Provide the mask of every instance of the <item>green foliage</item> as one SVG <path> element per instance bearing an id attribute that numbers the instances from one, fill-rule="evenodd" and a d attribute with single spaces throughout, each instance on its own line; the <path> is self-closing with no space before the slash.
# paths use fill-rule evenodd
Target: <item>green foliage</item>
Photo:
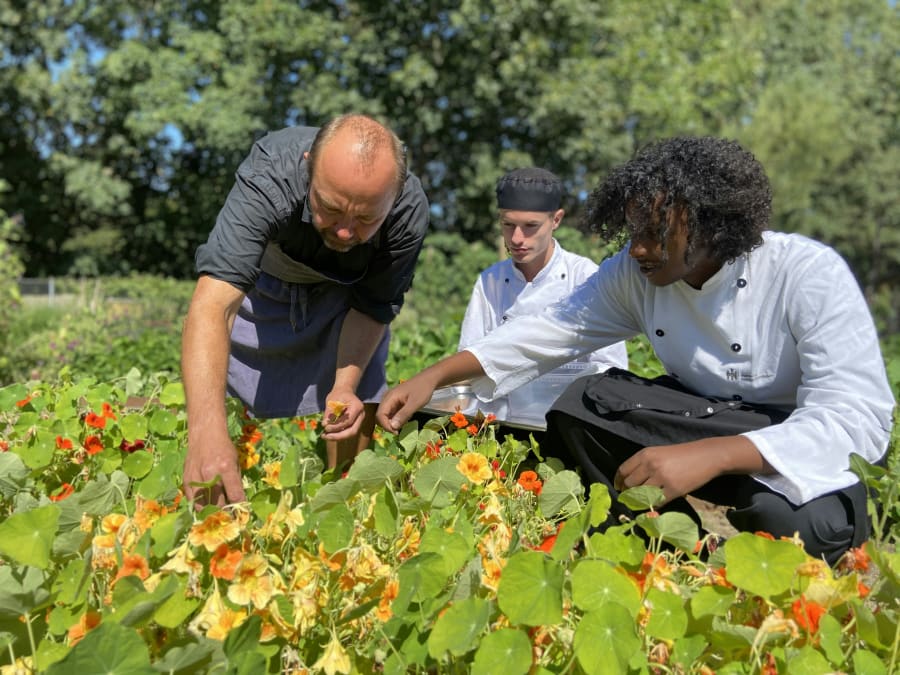
<path id="1" fill-rule="evenodd" d="M 495 672 L 649 672 L 656 667 L 687 672 L 759 672 L 770 666 L 785 672 L 891 672 L 896 668 L 900 558 L 879 538 L 851 551 L 834 570 L 805 554 L 798 542 L 740 533 L 716 551 L 695 526 L 649 511 L 600 535 L 590 529 L 608 516 L 609 495 L 603 486 L 573 489 L 571 473 L 535 459 L 532 445 L 496 437 L 494 426 L 476 415 L 473 433 L 445 418 L 380 436 L 341 479 L 323 471 L 317 416 L 251 423 L 238 405 L 228 405 L 228 422 L 241 459 L 247 503 L 195 511 L 178 490 L 187 437 L 183 389 L 177 381 L 151 377 L 135 390 L 91 378 L 0 387 L 0 609 L 1 665 L 39 672 L 283 672 L 285 667 L 330 672 Z M 642 511 L 659 501 L 661 490 L 642 488 L 621 493 L 627 503 Z M 523 467 L 536 464 L 537 474 L 522 476 Z"/>
<path id="2" fill-rule="evenodd" d="M 25 268 L 15 247 L 20 237 L 19 228 L 16 222 L 6 216 L 4 212 L 0 209 L 0 371 L 8 367 L 12 361 L 10 354 L 13 343 L 11 329 L 17 319 L 17 315 L 21 307 L 21 299 L 17 282 Z M 0 190 L 4 182 L 0 179 Z"/>

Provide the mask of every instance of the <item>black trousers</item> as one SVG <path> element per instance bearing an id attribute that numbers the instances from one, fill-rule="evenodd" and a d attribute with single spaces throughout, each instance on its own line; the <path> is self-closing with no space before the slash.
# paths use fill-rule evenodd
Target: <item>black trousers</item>
<path id="1" fill-rule="evenodd" d="M 622 514 L 633 518 L 633 513 L 617 501 L 613 480 L 619 466 L 643 447 L 678 443 L 712 437 L 733 435 L 781 422 L 789 415 L 785 411 L 693 394 L 668 375 L 650 381 L 623 370 L 613 368 L 602 374 L 579 379 L 562 394 L 547 414 L 547 431 L 542 447 L 545 453 L 558 457 L 569 466 L 577 466 L 586 485 L 601 483 L 606 485 L 614 501 L 607 526 L 615 523 Z M 808 553 L 834 564 L 848 548 L 861 545 L 869 536 L 870 528 L 866 507 L 867 492 L 861 483 L 821 496 L 801 505 L 795 505 L 782 495 L 746 475 L 725 475 L 714 479 L 692 494 L 711 503 L 732 507 L 725 513 L 730 523 L 740 531 L 765 531 L 776 537 L 799 535 Z M 699 525 L 699 517 L 684 497 L 668 503 L 662 510 L 687 512 Z"/>

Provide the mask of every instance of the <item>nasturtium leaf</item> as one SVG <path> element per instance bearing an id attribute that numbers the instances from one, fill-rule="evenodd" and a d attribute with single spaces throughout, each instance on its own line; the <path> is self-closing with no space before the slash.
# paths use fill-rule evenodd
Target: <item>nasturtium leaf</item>
<path id="1" fill-rule="evenodd" d="M 91 534 L 83 531 L 79 528 L 74 528 L 67 531 L 61 531 L 62 527 L 58 527 L 58 531 L 51 548 L 51 557 L 57 560 L 64 560 L 83 553 L 90 546 Z"/>
<path id="2" fill-rule="evenodd" d="M 163 514 L 152 526 L 150 530 L 152 544 L 151 549 L 153 555 L 162 558 L 175 547 L 176 543 L 192 524 L 192 519 L 190 513 L 184 510 Z"/>
<path id="3" fill-rule="evenodd" d="M 474 658 L 471 671 L 473 675 L 494 675 L 499 672 L 508 675 L 526 675 L 530 671 L 533 657 L 531 643 L 525 631 L 509 628 L 502 628 L 487 635 L 482 639 Z"/>
<path id="4" fill-rule="evenodd" d="M 28 566 L 22 567 L 10 565 L 0 565 L 0 617 L 6 616 L 17 619 L 22 615 L 40 608 L 52 597 L 46 587 L 48 579 L 46 573 L 35 567 Z"/>
<path id="5" fill-rule="evenodd" d="M 863 650 L 855 650 L 852 657 L 853 668 L 852 672 L 862 675 L 888 675 L 887 668 L 882 659 L 872 652 Z"/>
<path id="6" fill-rule="evenodd" d="M 540 552 L 532 551 L 523 551 L 510 556 L 503 571 L 497 593 L 497 598 L 500 608 L 507 616 L 512 624 L 523 624 L 533 626 L 558 623 L 562 618 L 562 590 L 564 578 L 564 571 L 563 567 Z"/>
<path id="7" fill-rule="evenodd" d="M 394 600 L 395 611 L 404 611 L 406 605 L 409 601 L 420 602 L 438 595 L 447 583 L 448 577 L 445 573 L 446 563 L 440 555 L 435 553 L 420 553 L 403 562 L 398 570 L 399 588 L 398 598 Z"/>
<path id="8" fill-rule="evenodd" d="M 657 486 L 643 485 L 626 489 L 619 493 L 618 501 L 631 510 L 638 511 L 652 510 L 658 505 L 665 501 L 664 491 Z"/>
<path id="9" fill-rule="evenodd" d="M 638 515 L 636 519 L 637 524 L 641 527 L 652 537 L 660 539 L 688 552 L 692 551 L 698 540 L 698 528 L 696 524 L 688 515 L 678 512 L 668 512 L 652 517 L 645 513 Z"/>
<path id="10" fill-rule="evenodd" d="M 43 673 L 53 664 L 62 659 L 69 653 L 70 647 L 65 644 L 49 639 L 45 636 L 38 645 L 35 657 L 36 672 Z"/>
<path id="11" fill-rule="evenodd" d="M 13 514 L 0 524 L 0 552 L 8 558 L 20 563 L 44 569 L 49 566 L 51 549 L 58 525 L 60 510 L 55 504 L 49 504 L 29 511 Z"/>
<path id="12" fill-rule="evenodd" d="M 139 439 L 146 439 L 148 430 L 147 418 L 143 414 L 131 413 L 120 418 L 118 425 L 121 432 L 125 440 L 129 442 L 133 442 Z"/>
<path id="13" fill-rule="evenodd" d="M 385 488 L 377 495 L 373 509 L 374 526 L 377 533 L 385 537 L 392 537 L 396 534 L 398 527 L 398 518 L 399 512 L 397 502 L 390 488 L 386 485 Z"/>
<path id="14" fill-rule="evenodd" d="M 861 602 L 855 602 L 853 605 L 857 626 L 857 633 L 862 640 L 870 647 L 877 649 L 884 649 L 890 642 L 883 639 L 879 628 L 878 618 L 871 609 Z"/>
<path id="15" fill-rule="evenodd" d="M 119 504 L 127 493 L 130 480 L 128 476 L 121 471 L 115 471 L 107 478 L 103 473 L 99 474 L 95 480 L 88 482 L 84 489 L 76 493 L 73 498 L 83 512 L 93 516 L 102 516 L 111 511 L 114 505 Z"/>
<path id="16" fill-rule="evenodd" d="M 605 484 L 599 483 L 593 483 L 590 487 L 587 509 L 589 513 L 589 521 L 591 526 L 597 527 L 606 521 L 608 517 L 612 501 L 608 488 Z"/>
<path id="17" fill-rule="evenodd" d="M 491 604 L 483 598 L 474 597 L 460 601 L 450 606 L 439 616 L 427 640 L 429 654 L 436 659 L 441 659 L 448 651 L 451 656 L 462 656 L 477 647 L 479 635 L 484 631 L 490 618 Z"/>
<path id="18" fill-rule="evenodd" d="M 786 591 L 794 580 L 797 567 L 807 559 L 806 554 L 794 544 L 786 541 L 773 541 L 763 537 L 744 532 L 729 539 L 724 546 L 726 556 L 728 580 L 736 586 L 757 595 L 768 598 Z"/>
<path id="19" fill-rule="evenodd" d="M 30 472 L 21 458 L 18 454 L 11 452 L 0 453 L 0 494 L 4 499 L 8 499 L 17 493 L 26 483 Z"/>
<path id="20" fill-rule="evenodd" d="M 688 616 L 684 606 L 684 601 L 682 597 L 673 593 L 655 588 L 651 588 L 647 594 L 646 603 L 650 610 L 650 615 L 645 628 L 647 635 L 664 640 L 673 640 L 681 637 L 685 634 L 688 623 Z"/>
<path id="21" fill-rule="evenodd" d="M 834 670 L 822 654 L 810 646 L 806 645 L 790 655 L 785 655 L 786 671 L 794 675 L 819 675 L 826 673 L 834 672 Z"/>
<path id="22" fill-rule="evenodd" d="M 430 552 L 439 554 L 445 562 L 445 572 L 447 576 L 455 574 L 466 562 L 472 552 L 472 548 L 462 536 L 454 532 L 448 532 L 440 528 L 429 527 L 422 537 L 418 550 L 423 553 Z"/>
<path id="23" fill-rule="evenodd" d="M 48 613 L 47 624 L 49 632 L 55 635 L 62 635 L 66 633 L 70 627 L 76 624 L 85 610 L 84 605 L 78 605 L 54 604 Z"/>
<path id="24" fill-rule="evenodd" d="M 26 386 L 22 384 L 13 384 L 0 389 L 0 411 L 13 411 L 17 410 L 16 405 L 17 402 L 25 399 L 28 394 L 28 390 Z"/>
<path id="25" fill-rule="evenodd" d="M 414 476 L 414 486 L 420 497 L 431 503 L 434 508 L 442 508 L 453 502 L 460 491 L 461 486 L 468 481 L 457 468 L 459 461 L 457 457 L 450 456 L 440 458 L 425 465 Z"/>
<path id="26" fill-rule="evenodd" d="M 580 500 L 584 494 L 584 487 L 578 475 L 574 471 L 565 470 L 553 475 L 544 482 L 539 499 L 539 504 L 542 514 L 546 517 L 551 517 L 559 513 L 574 513 L 580 510 Z"/>
<path id="27" fill-rule="evenodd" d="M 159 399 L 162 405 L 178 407 L 183 406 L 185 402 L 185 398 L 183 386 L 180 382 L 172 382 L 165 385 L 159 395 Z"/>
<path id="28" fill-rule="evenodd" d="M 149 418 L 148 428 L 151 433 L 158 435 L 167 436 L 172 434 L 177 430 L 178 419 L 174 414 L 164 409 L 155 409 Z"/>
<path id="29" fill-rule="evenodd" d="M 750 626 L 732 624 L 720 617 L 714 617 L 712 623 L 712 628 L 708 638 L 713 646 L 725 650 L 739 650 L 744 649 L 752 645 L 757 635 L 757 629 Z"/>
<path id="30" fill-rule="evenodd" d="M 627 528 L 616 526 L 609 529 L 602 533 L 593 533 L 589 539 L 591 556 L 600 557 L 615 563 L 630 566 L 638 566 L 646 553 L 646 549 L 641 539 L 628 532 Z"/>
<path id="31" fill-rule="evenodd" d="M 182 646 L 176 646 L 166 651 L 161 658 L 154 662 L 154 668 L 159 672 L 166 673 L 189 672 L 206 672 L 205 666 L 212 660 L 213 646 L 210 642 L 196 642 L 186 644 Z"/>
<path id="32" fill-rule="evenodd" d="M 326 551 L 331 554 L 348 546 L 351 542 L 355 526 L 354 515 L 345 504 L 335 504 L 318 521 L 317 530 L 321 541 Z"/>
<path id="33" fill-rule="evenodd" d="M 261 620 L 259 616 L 253 615 L 240 625 L 232 629 L 228 634 L 223 645 L 223 650 L 226 655 L 230 659 L 245 651 L 253 650 L 259 643 L 261 635 Z"/>
<path id="34" fill-rule="evenodd" d="M 25 447 L 19 450 L 20 455 L 25 465 L 32 469 L 41 469 L 46 467 L 51 464 L 56 448 L 55 435 L 44 431 L 38 431 L 31 439 Z"/>
<path id="35" fill-rule="evenodd" d="M 140 394 L 144 384 L 144 379 L 139 369 L 135 367 L 131 367 L 125 377 L 125 392 L 127 396 L 136 396 Z"/>
<path id="36" fill-rule="evenodd" d="M 122 465 L 123 472 L 128 476 L 135 479 L 139 479 L 145 477 L 153 467 L 154 463 L 153 455 L 149 452 L 145 451 L 137 451 L 125 456 Z"/>
<path id="37" fill-rule="evenodd" d="M 363 490 L 368 491 L 378 489 L 386 483 L 391 483 L 403 474 L 403 468 L 397 461 L 389 457 L 378 456 L 370 450 L 365 450 L 356 457 L 348 473 L 348 478 L 359 482 Z"/>
<path id="38" fill-rule="evenodd" d="M 551 557 L 557 561 L 562 561 L 568 558 L 576 544 L 587 530 L 587 511 L 582 511 L 581 513 L 561 523 L 557 532 L 557 537 L 550 551 Z"/>
<path id="39" fill-rule="evenodd" d="M 114 588 L 114 605 L 118 610 L 110 617 L 110 621 L 127 626 L 140 627 L 149 622 L 153 615 L 178 589 L 178 579 L 173 575 L 168 575 L 150 592 L 145 591 L 143 584 L 136 576 L 121 577 Z"/>
<path id="40" fill-rule="evenodd" d="M 131 675 L 155 675 L 159 672 L 151 667 L 147 646 L 136 631 L 125 626 L 105 621 L 88 633 L 69 653 L 66 657 L 53 664 L 45 671 L 45 675 L 70 675 L 74 673 L 117 673 L 127 673 Z"/>
<path id="41" fill-rule="evenodd" d="M 684 672 L 688 672 L 690 668 L 703 653 L 708 645 L 706 638 L 702 635 L 698 634 L 691 634 L 676 640 L 670 658 L 670 663 L 682 665 Z"/>
<path id="42" fill-rule="evenodd" d="M 836 666 L 842 666 L 845 660 L 841 644 L 842 638 L 842 627 L 838 619 L 830 614 L 825 614 L 820 617 L 818 634 L 819 644 L 830 663 Z"/>
<path id="43" fill-rule="evenodd" d="M 135 491 L 146 499 L 159 499 L 164 495 L 180 486 L 180 475 L 173 472 L 161 464 L 156 464 L 140 481 Z"/>
<path id="44" fill-rule="evenodd" d="M 572 596 L 575 606 L 585 612 L 600 610 L 606 603 L 615 602 L 626 608 L 632 617 L 636 617 L 640 608 L 641 598 L 640 592 L 636 584 L 622 572 L 607 561 L 592 559 L 581 559 L 574 567 L 571 578 Z"/>
<path id="45" fill-rule="evenodd" d="M 615 675 L 628 673 L 630 659 L 641 648 L 641 641 L 637 635 L 633 618 L 625 608 L 615 603 L 605 604 L 600 610 L 585 613 L 575 630 L 574 641 L 574 653 L 583 670 L 588 674 Z"/>
<path id="46" fill-rule="evenodd" d="M 357 481 L 347 479 L 343 479 L 323 485 L 316 493 L 310 503 L 311 510 L 315 512 L 326 510 L 336 505 L 344 505 L 355 495 L 361 490 Z"/>
<path id="47" fill-rule="evenodd" d="M 51 589 L 56 603 L 67 605 L 79 605 L 85 601 L 91 582 L 91 573 L 83 558 L 77 558 L 68 562 L 62 570 L 54 577 Z"/>
<path id="48" fill-rule="evenodd" d="M 733 604 L 735 597 L 735 592 L 731 589 L 721 586 L 710 585 L 701 587 L 691 598 L 689 604 L 691 614 L 696 620 L 708 616 L 725 616 Z"/>

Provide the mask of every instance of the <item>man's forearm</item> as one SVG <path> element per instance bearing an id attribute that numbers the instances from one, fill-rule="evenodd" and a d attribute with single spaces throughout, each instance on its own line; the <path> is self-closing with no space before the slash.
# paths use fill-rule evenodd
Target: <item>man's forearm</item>
<path id="1" fill-rule="evenodd" d="M 334 389 L 347 390 L 355 392 L 363 374 L 378 346 L 388 326 L 352 308 L 346 314 L 341 330 L 338 348 Z"/>

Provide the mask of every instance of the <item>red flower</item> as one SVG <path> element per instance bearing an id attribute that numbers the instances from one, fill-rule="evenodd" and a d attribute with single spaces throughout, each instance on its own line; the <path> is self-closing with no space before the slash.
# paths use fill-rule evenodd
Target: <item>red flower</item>
<path id="1" fill-rule="evenodd" d="M 62 438 L 61 436 L 56 436 L 56 445 L 57 449 L 62 450 L 70 450 L 73 448 L 73 444 L 71 440 Z"/>
<path id="2" fill-rule="evenodd" d="M 4 440 L 0 440 L 0 452 L 4 452 L 8 451 L 9 446 L 8 442 Z"/>
<path id="3" fill-rule="evenodd" d="M 469 434 L 475 436 L 478 432 L 478 427 L 474 424 L 470 424 L 466 429 Z"/>
<path id="4" fill-rule="evenodd" d="M 294 422 L 294 424 L 301 430 L 306 430 L 306 420 L 302 419 L 296 419 L 292 421 Z"/>
<path id="5" fill-rule="evenodd" d="M 761 537 L 771 540 L 775 539 L 773 535 L 767 532 L 763 531 L 755 531 L 754 534 Z"/>
<path id="6" fill-rule="evenodd" d="M 31 401 L 34 395 L 28 394 L 24 399 L 17 401 L 15 405 L 19 408 L 23 408 L 28 405 Z"/>
<path id="7" fill-rule="evenodd" d="M 442 440 L 438 440 L 435 442 L 430 442 L 426 445 L 425 452 L 426 456 L 431 459 L 435 459 L 439 457 L 441 453 Z"/>
<path id="8" fill-rule="evenodd" d="M 308 422 L 308 428 L 312 430 L 316 429 L 318 425 L 318 421 L 315 419 L 310 419 Z"/>
<path id="9" fill-rule="evenodd" d="M 498 476 L 502 479 L 506 477 L 506 472 L 500 468 L 500 464 L 499 460 L 494 459 L 491 463 L 492 469 L 496 472 Z"/>
<path id="10" fill-rule="evenodd" d="M 103 444 L 99 437 L 93 435 L 89 435 L 84 439 L 83 446 L 89 455 L 93 455 L 97 454 L 103 450 Z"/>
<path id="11" fill-rule="evenodd" d="M 826 608 L 815 602 L 806 600 L 802 594 L 792 605 L 792 610 L 794 618 L 798 625 L 810 632 L 812 635 L 818 631 L 820 618 L 827 613 Z"/>
<path id="12" fill-rule="evenodd" d="M 842 558 L 839 564 L 840 568 L 847 571 L 854 571 L 863 572 L 868 571 L 871 560 L 869 556 L 863 547 L 858 547 L 849 549 Z"/>
<path id="13" fill-rule="evenodd" d="M 144 449 L 146 446 L 144 440 L 140 439 L 136 439 L 134 442 L 130 443 L 123 439 L 119 446 L 121 450 L 127 453 L 132 453 L 136 451 Z"/>
<path id="14" fill-rule="evenodd" d="M 516 482 L 527 491 L 533 492 L 536 495 L 540 495 L 542 490 L 542 483 L 535 471 L 527 470 L 522 472 Z"/>
<path id="15" fill-rule="evenodd" d="M 109 403 L 104 402 L 102 405 L 102 409 L 101 416 L 107 419 L 117 420 L 117 417 Z"/>
<path id="16" fill-rule="evenodd" d="M 85 418 L 85 424 L 90 427 L 98 429 L 104 429 L 106 425 L 107 418 L 96 414 L 92 412 L 88 412 Z"/>
<path id="17" fill-rule="evenodd" d="M 496 415 L 492 413 L 489 413 L 485 418 L 485 424 L 490 424 L 496 420 Z"/>
<path id="18" fill-rule="evenodd" d="M 63 482 L 57 492 L 53 494 L 49 495 L 50 501 L 57 502 L 67 498 L 74 492 L 74 487 L 69 483 Z"/>
<path id="19" fill-rule="evenodd" d="M 466 427 L 469 423 L 465 415 L 458 410 L 449 420 L 458 428 L 462 428 Z"/>

